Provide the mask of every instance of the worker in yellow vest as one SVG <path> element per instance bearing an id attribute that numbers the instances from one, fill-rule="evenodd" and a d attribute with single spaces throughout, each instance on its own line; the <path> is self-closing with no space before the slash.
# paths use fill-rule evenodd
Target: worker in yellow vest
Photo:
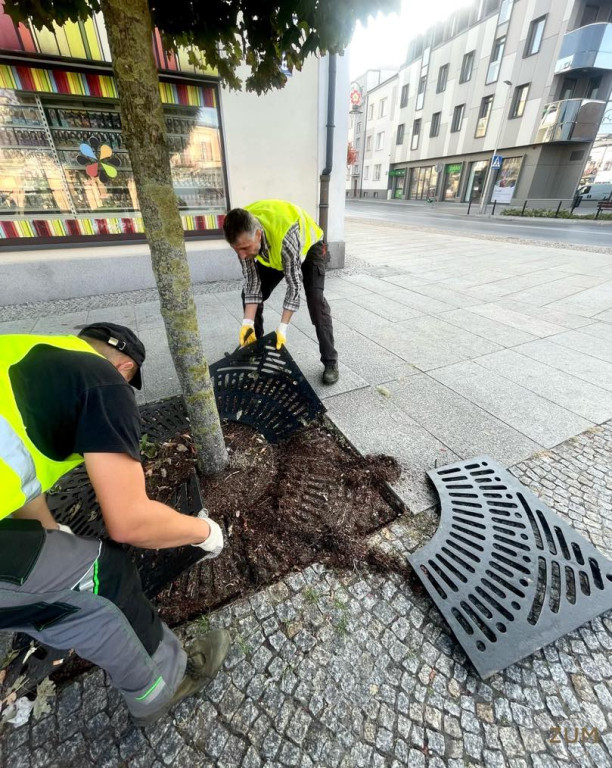
<path id="1" fill-rule="evenodd" d="M 327 255 L 322 231 L 306 211 L 298 206 L 282 200 L 263 200 L 229 211 L 224 220 L 224 233 L 227 241 L 239 257 L 244 277 L 244 286 L 242 294 L 244 317 L 239 336 L 241 347 L 263 336 L 263 304 L 284 276 L 287 286 L 281 320 L 276 332 L 278 349 L 286 344 L 288 326 L 293 315 L 300 307 L 300 290 L 303 284 L 311 320 L 316 330 L 324 370 L 321 381 L 326 384 L 335 384 L 339 377 L 337 352 L 334 345 L 333 327 L 330 307 L 324 295 Z"/>
<path id="2" fill-rule="evenodd" d="M 223 547 L 222 529 L 202 511 L 196 519 L 148 498 L 140 455 L 141 422 L 133 390 L 142 386 L 141 367 L 145 358 L 145 347 L 130 329 L 111 323 L 99 323 L 83 328 L 78 336 L 0 335 L 0 630 L 22 632 L 56 649 L 74 649 L 82 657 L 104 668 L 124 697 L 134 723 L 141 726 L 151 724 L 182 699 L 196 692 L 218 671 L 229 648 L 229 633 L 218 630 L 195 642 L 186 653 L 177 637 L 164 625 L 142 591 L 139 576 L 129 556 L 115 543 L 74 535 L 69 526 L 56 524 L 44 495 L 65 473 L 83 462 L 99 502 L 107 532 L 114 541 L 150 550 L 190 545 L 202 548 L 202 560 L 219 555 Z"/>

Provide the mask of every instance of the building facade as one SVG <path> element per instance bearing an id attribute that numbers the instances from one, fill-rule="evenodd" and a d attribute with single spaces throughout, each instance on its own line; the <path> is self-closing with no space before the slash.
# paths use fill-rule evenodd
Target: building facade
<path id="1" fill-rule="evenodd" d="M 603 117 L 612 86 L 612 0 L 476 0 L 409 43 L 406 65 L 400 70 L 397 87 L 399 101 L 388 186 L 391 197 L 409 199 L 434 199 L 451 202 L 481 201 L 489 165 L 496 154 L 489 198 L 500 203 L 573 198 Z"/>
<path id="2" fill-rule="evenodd" d="M 352 163 L 347 163 L 346 187 L 347 195 L 355 197 L 359 196 L 386 198 L 387 194 L 389 165 L 391 157 L 391 147 L 396 122 L 398 72 L 391 69 L 369 70 L 351 84 L 351 109 L 349 117 L 349 153 L 352 149 Z"/>
<path id="3" fill-rule="evenodd" d="M 94 14 L 89 20 L 40 31 L 27 24 L 14 25 L 0 8 L 0 245 L 6 248 L 66 243 L 73 244 L 143 238 L 143 226 L 127 150 L 124 145 L 117 96 L 106 32 L 101 14 Z M 327 163 L 327 124 L 334 124 L 328 117 L 329 57 L 309 58 L 301 72 L 295 72 L 282 90 L 261 95 L 225 90 L 213 70 L 191 66 L 187 50 L 171 55 L 165 52 L 158 33 L 153 43 L 166 122 L 173 181 L 187 237 L 220 238 L 223 214 L 231 207 L 267 197 L 292 200 L 318 218 L 320 176 Z M 345 106 L 349 91 L 348 66 L 343 57 L 336 57 L 336 83 L 334 160 L 331 176 L 327 236 L 337 264 L 343 259 L 344 175 L 345 139 L 348 121 Z"/>

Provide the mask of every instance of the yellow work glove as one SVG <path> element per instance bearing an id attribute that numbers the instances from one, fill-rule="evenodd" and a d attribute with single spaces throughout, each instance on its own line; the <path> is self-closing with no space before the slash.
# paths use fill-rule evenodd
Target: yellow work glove
<path id="1" fill-rule="evenodd" d="M 276 331 L 276 339 L 277 337 L 276 345 L 276 349 L 279 350 L 286 345 L 286 339 L 288 324 L 284 323 L 280 323 Z"/>
<path id="2" fill-rule="evenodd" d="M 239 342 L 241 348 L 255 341 L 256 340 L 254 328 L 254 320 L 244 319 L 241 326 L 239 336 Z"/>

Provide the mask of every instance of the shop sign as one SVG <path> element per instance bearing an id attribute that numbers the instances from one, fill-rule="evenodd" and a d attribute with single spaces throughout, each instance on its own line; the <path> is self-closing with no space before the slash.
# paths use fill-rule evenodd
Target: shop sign
<path id="1" fill-rule="evenodd" d="M 405 176 L 406 172 L 406 169 L 394 169 L 389 171 L 389 176 L 394 177 L 398 177 Z"/>
<path id="2" fill-rule="evenodd" d="M 458 163 L 454 164 L 447 164 L 446 166 L 446 170 L 447 174 L 460 173 L 462 169 L 462 163 Z"/>

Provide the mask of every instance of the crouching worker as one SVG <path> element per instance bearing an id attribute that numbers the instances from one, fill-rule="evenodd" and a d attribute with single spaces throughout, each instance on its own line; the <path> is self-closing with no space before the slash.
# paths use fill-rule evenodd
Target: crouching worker
<path id="1" fill-rule="evenodd" d="M 140 417 L 132 387 L 142 388 L 141 367 L 146 355 L 143 344 L 130 329 L 110 322 L 85 327 L 77 336 L 0 335 L 0 630 L 20 631 L 56 649 L 70 649 L 107 671 L 114 686 L 122 693 L 135 724 L 143 726 L 155 721 L 181 700 L 199 691 L 218 671 L 229 649 L 229 633 L 219 629 L 197 640 L 185 651 L 143 594 L 138 574 L 129 556 L 115 544 L 73 535 L 69 527 L 56 524 L 44 496 L 60 477 L 83 462 L 99 502 L 108 535 L 116 542 L 152 549 L 191 545 L 202 548 L 202 560 L 220 555 L 224 540 L 219 526 L 203 510 L 196 519 L 146 497 L 144 472 L 140 462 Z"/>

